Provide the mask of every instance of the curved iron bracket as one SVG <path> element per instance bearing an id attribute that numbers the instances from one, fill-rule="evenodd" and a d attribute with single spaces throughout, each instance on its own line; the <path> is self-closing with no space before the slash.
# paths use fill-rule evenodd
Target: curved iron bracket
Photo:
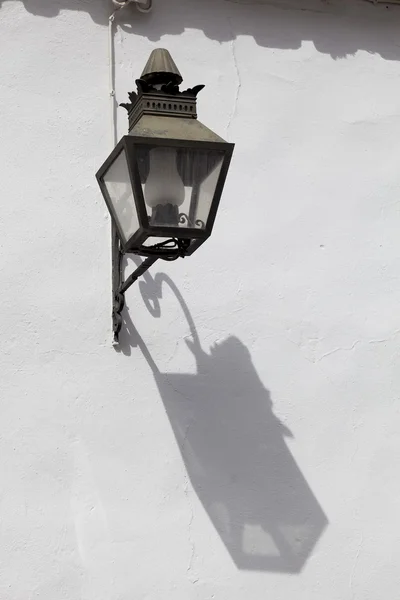
<path id="1" fill-rule="evenodd" d="M 190 245 L 190 240 L 172 238 L 158 244 L 151 246 L 142 246 L 130 252 L 134 254 L 147 257 L 127 279 L 123 282 L 122 263 L 123 253 L 122 253 L 117 233 L 113 226 L 112 235 L 112 299 L 113 303 L 112 316 L 114 342 L 118 344 L 119 338 L 119 334 L 122 327 L 122 311 L 125 305 L 125 293 L 134 282 L 142 275 L 159 259 L 170 261 L 175 260 L 180 257 L 184 257 Z"/>

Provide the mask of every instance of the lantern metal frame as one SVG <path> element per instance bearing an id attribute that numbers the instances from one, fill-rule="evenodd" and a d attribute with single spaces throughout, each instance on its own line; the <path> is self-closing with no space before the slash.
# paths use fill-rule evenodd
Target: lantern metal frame
<path id="1" fill-rule="evenodd" d="M 112 272 L 113 324 L 114 340 L 118 343 L 122 322 L 122 312 L 125 302 L 125 291 L 159 259 L 170 261 L 193 254 L 211 235 L 234 148 L 234 144 L 225 141 L 197 120 L 196 96 L 205 86 L 200 84 L 184 91 L 179 90 L 182 77 L 168 51 L 164 49 L 156 49 L 151 53 L 140 79 L 136 80 L 137 92 L 128 93 L 130 102 L 121 104 L 128 112 L 129 134 L 123 136 L 95 175 L 112 219 Z M 137 146 L 164 147 L 190 150 L 221 151 L 222 161 L 210 207 L 204 227 L 150 225 L 138 166 Z M 128 240 L 124 235 L 104 178 L 108 170 L 118 157 L 124 151 L 139 225 L 137 230 Z M 145 257 L 140 266 L 124 281 L 122 265 L 123 256 L 130 253 Z M 146 240 L 153 237 L 160 238 L 160 242 L 152 245 L 145 245 Z M 179 216 L 189 224 L 189 215 L 180 212 Z"/>
<path id="2" fill-rule="evenodd" d="M 160 138 L 125 135 L 118 143 L 97 173 L 96 177 L 112 218 L 117 228 L 123 253 L 132 253 L 146 256 L 146 247 L 143 247 L 144 242 L 150 237 L 185 239 L 193 240 L 185 252 L 185 256 L 191 255 L 211 235 L 226 178 L 228 172 L 233 149 L 233 144 L 228 143 L 191 140 Z M 214 193 L 209 213 L 204 228 L 186 227 L 156 226 L 150 225 L 139 173 L 136 151 L 136 145 L 144 146 L 148 145 L 152 147 L 184 148 L 206 150 L 219 150 L 224 152 L 223 160 Z M 109 168 L 123 151 L 125 152 L 132 189 L 140 227 L 127 241 L 119 224 L 116 212 L 103 178 Z"/>

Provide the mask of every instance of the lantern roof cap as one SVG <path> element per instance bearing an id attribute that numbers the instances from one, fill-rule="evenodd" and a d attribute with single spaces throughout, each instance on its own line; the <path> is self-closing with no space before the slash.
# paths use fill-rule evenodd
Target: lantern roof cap
<path id="1" fill-rule="evenodd" d="M 162 48 L 158 48 L 153 50 L 145 66 L 141 76 L 141 79 L 152 85 L 172 83 L 176 85 L 182 83 L 183 79 L 177 67 L 168 50 Z"/>

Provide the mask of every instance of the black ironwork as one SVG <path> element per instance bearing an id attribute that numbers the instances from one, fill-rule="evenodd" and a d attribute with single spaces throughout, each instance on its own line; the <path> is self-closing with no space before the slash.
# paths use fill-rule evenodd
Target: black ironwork
<path id="1" fill-rule="evenodd" d="M 141 245 L 138 249 L 134 249 L 130 251 L 133 254 L 148 257 L 156 256 L 158 258 L 168 261 L 173 261 L 180 257 L 185 257 L 189 248 L 191 241 L 188 239 L 171 238 L 162 242 L 149 246 Z"/>
<path id="2" fill-rule="evenodd" d="M 226 142 L 212 131 L 197 121 L 197 95 L 205 85 L 198 85 L 180 92 L 179 86 L 182 82 L 182 77 L 167 50 L 156 48 L 152 53 L 140 78 L 136 82 L 138 91 L 129 93 L 129 102 L 121 105 L 128 111 L 129 135 L 123 136 L 97 173 L 96 177 L 113 221 L 112 238 L 112 276 L 113 280 L 112 311 L 114 338 L 117 343 L 122 324 L 122 312 L 125 302 L 124 292 L 158 259 L 172 261 L 192 254 L 210 237 L 232 154 L 234 145 Z M 150 216 L 146 207 L 142 183 L 146 178 L 138 167 L 143 166 L 139 159 L 145 147 L 144 157 L 149 150 L 156 148 L 173 148 L 177 153 L 177 167 L 184 185 L 190 186 L 191 179 L 199 183 L 193 186 L 187 213 L 180 212 L 176 203 L 153 206 Z M 138 228 L 126 238 L 105 178 L 106 173 L 122 153 L 124 153 L 135 205 L 131 208 L 137 212 Z M 203 220 L 197 218 L 199 199 L 199 185 L 218 162 L 222 162 L 207 219 Z M 145 257 L 140 266 L 123 282 L 122 257 L 126 252 Z M 203 171 L 193 173 L 189 168 L 193 157 L 187 154 L 198 149 L 209 156 Z M 146 240 L 156 238 L 164 240 L 152 245 L 146 245 Z"/>
<path id="3" fill-rule="evenodd" d="M 178 88 L 182 81 L 182 77 L 168 52 L 161 48 L 153 52 L 140 78 L 135 81 L 138 91 L 128 92 L 129 102 L 119 104 L 128 111 L 129 130 L 132 130 L 137 121 L 144 115 L 169 116 L 178 116 L 182 118 L 197 118 L 196 98 L 198 94 L 205 86 L 200 84 L 182 91 Z"/>
<path id="4" fill-rule="evenodd" d="M 205 222 L 200 219 L 196 219 L 193 224 L 193 221 L 189 217 L 187 214 L 182 212 L 183 213 L 179 213 L 179 223 L 183 225 L 184 224 L 189 227 L 193 227 L 193 226 L 201 228 L 205 228 Z"/>
<path id="5" fill-rule="evenodd" d="M 142 79 L 137 79 L 135 82 L 137 86 L 137 92 L 133 91 L 128 93 L 130 103 L 120 103 L 120 106 L 124 108 L 129 112 L 138 101 L 141 96 L 150 94 L 158 96 L 173 96 L 178 97 L 182 96 L 185 97 L 196 98 L 198 93 L 206 86 L 204 84 L 200 84 L 182 91 L 179 89 L 179 85 L 172 81 L 158 88 L 148 83 Z"/>
<path id="6" fill-rule="evenodd" d="M 122 318 L 121 314 L 124 306 L 124 296 L 118 292 L 121 284 L 122 272 L 122 259 L 123 255 L 121 251 L 119 237 L 114 221 L 112 221 L 112 249 L 111 247 L 112 255 L 112 319 L 114 338 L 115 342 L 118 342 L 118 337 L 122 324 Z"/>
<path id="7" fill-rule="evenodd" d="M 114 297 L 113 304 L 112 318 L 113 324 L 113 328 L 114 340 L 117 344 L 119 340 L 119 334 L 122 327 L 122 311 L 124 307 L 125 303 L 125 299 L 124 294 L 120 293 L 116 293 Z"/>
<path id="8" fill-rule="evenodd" d="M 144 244 L 148 238 L 183 238 L 192 240 L 187 256 L 198 249 L 201 244 L 210 237 L 222 192 L 233 150 L 233 145 L 225 142 L 189 140 L 149 137 L 130 134 L 123 137 L 100 168 L 96 175 L 101 190 L 109 211 L 119 233 L 120 243 L 123 252 L 130 252 Z M 179 157 L 180 148 L 187 149 L 189 144 L 190 149 L 213 152 L 217 151 L 221 152 L 222 164 L 208 216 L 203 228 L 198 220 L 196 224 L 198 185 L 194 186 L 190 201 L 189 211 L 185 213 L 194 226 L 183 226 L 179 222 L 179 211 L 176 217 L 176 226 L 172 226 L 171 222 L 162 224 L 152 222 L 153 214 L 148 215 L 148 208 L 145 201 L 143 188 L 137 163 L 137 146 L 148 146 L 152 148 L 174 147 Z M 139 227 L 133 235 L 126 239 L 120 225 L 116 211 L 103 177 L 122 151 L 125 153 L 139 222 Z M 195 245 L 194 240 L 199 241 Z"/>
<path id="9" fill-rule="evenodd" d="M 158 258 L 157 256 L 153 256 L 145 259 L 137 269 L 129 276 L 125 282 L 121 284 L 118 296 L 123 295 L 136 280 L 148 270 L 150 266 L 154 264 Z"/>
<path id="10" fill-rule="evenodd" d="M 190 244 L 190 240 L 174 238 L 172 238 L 151 246 L 142 246 L 130 253 L 142 256 L 147 257 L 129 277 L 123 283 L 121 264 L 123 255 L 118 246 L 118 258 L 114 258 L 113 263 L 113 310 L 112 314 L 113 326 L 114 340 L 117 344 L 119 340 L 119 334 L 123 323 L 122 316 L 122 311 L 125 305 L 125 293 L 134 282 L 141 276 L 159 259 L 168 261 L 172 261 L 185 256 Z"/>

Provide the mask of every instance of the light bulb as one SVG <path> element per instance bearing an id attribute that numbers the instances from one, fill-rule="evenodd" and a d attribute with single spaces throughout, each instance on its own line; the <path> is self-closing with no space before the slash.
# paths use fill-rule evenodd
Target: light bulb
<path id="1" fill-rule="evenodd" d="M 184 202 L 185 192 L 183 182 L 177 170 L 176 151 L 171 148 L 166 148 L 159 147 L 149 151 L 150 167 L 149 174 L 145 185 L 144 192 L 145 201 L 148 206 L 153 208 L 159 205 L 165 205 L 170 204 L 174 206 L 179 206 Z"/>

